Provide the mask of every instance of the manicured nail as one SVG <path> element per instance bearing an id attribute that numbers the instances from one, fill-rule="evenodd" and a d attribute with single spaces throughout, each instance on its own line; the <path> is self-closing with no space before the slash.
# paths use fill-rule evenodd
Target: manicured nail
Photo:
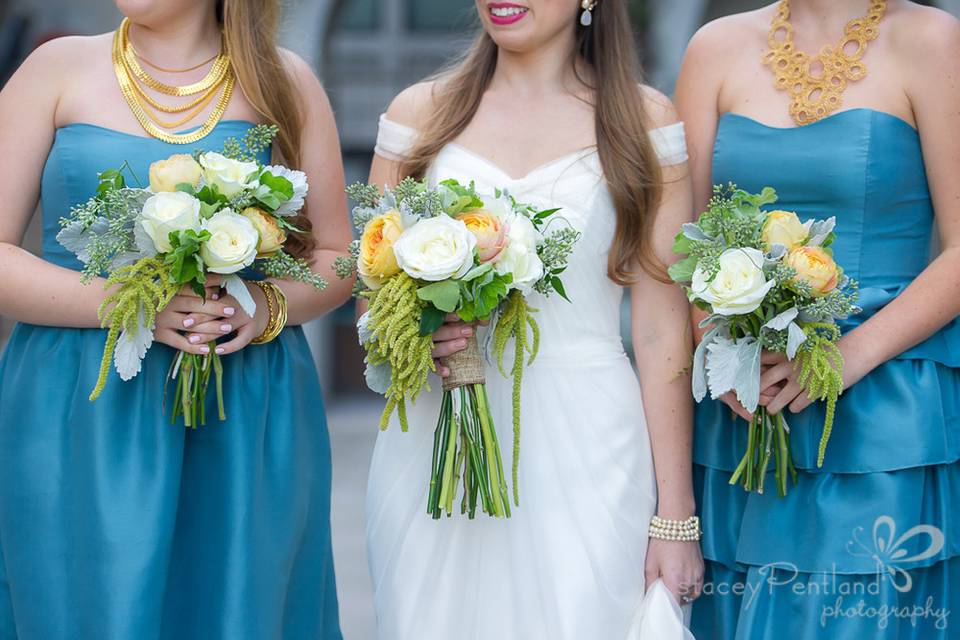
<path id="1" fill-rule="evenodd" d="M 215 301 L 219 299 L 219 297 L 220 297 L 218 293 L 214 293 L 211 295 L 211 299 Z"/>
<path id="2" fill-rule="evenodd" d="M 209 346 L 205 345 L 200 348 L 200 349 L 202 353 L 207 354 L 211 351 L 210 350 Z"/>
<path id="3" fill-rule="evenodd" d="M 466 337 L 470 337 L 473 333 L 472 329 L 468 327 L 461 329 L 461 335 Z"/>
<path id="4" fill-rule="evenodd" d="M 229 333 L 232 329 L 232 325 L 228 324 L 223 324 L 220 326 L 220 330 L 225 333 Z"/>
<path id="5" fill-rule="evenodd" d="M 183 326 L 186 327 L 190 327 L 194 325 L 196 321 L 192 318 L 186 318 L 183 322 Z"/>
<path id="6" fill-rule="evenodd" d="M 215 352 L 218 354 L 223 354 L 225 350 L 224 349 L 223 347 L 218 347 L 220 346 L 216 347 Z"/>
<path id="7" fill-rule="evenodd" d="M 234 315 L 235 311 L 236 310 L 232 307 L 228 307 L 224 308 L 224 313 L 226 316 L 230 316 Z"/>
<path id="8" fill-rule="evenodd" d="M 196 335 L 194 335 L 189 337 L 189 342 L 195 344 L 200 342 L 200 337 Z"/>

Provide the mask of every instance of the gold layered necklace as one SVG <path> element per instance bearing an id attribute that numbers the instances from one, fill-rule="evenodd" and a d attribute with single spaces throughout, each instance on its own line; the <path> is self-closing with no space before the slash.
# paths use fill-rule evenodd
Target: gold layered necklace
<path id="1" fill-rule="evenodd" d="M 763 63 L 771 67 L 774 77 L 774 85 L 778 90 L 787 91 L 792 100 L 789 111 L 797 125 L 805 125 L 824 118 L 837 110 L 842 105 L 842 95 L 848 82 L 855 82 L 866 76 L 867 70 L 862 60 L 869 42 L 875 40 L 879 34 L 879 25 L 886 11 L 886 0 L 871 0 L 867 16 L 852 20 L 845 25 L 843 39 L 835 46 L 825 45 L 815 57 L 796 49 L 793 38 L 794 30 L 790 20 L 789 0 L 781 0 L 772 22 L 768 37 L 769 50 L 764 53 Z M 813 66 L 820 67 L 815 72 Z"/>
<path id="2" fill-rule="evenodd" d="M 112 56 L 115 73 L 122 93 L 133 114 L 143 128 L 150 136 L 172 144 L 187 144 L 195 142 L 209 134 L 221 119 L 229 103 L 235 83 L 235 79 L 228 54 L 223 46 L 215 57 L 191 68 L 182 70 L 173 70 L 160 68 L 139 56 L 129 40 L 129 21 L 125 18 L 114 35 Z M 139 63 L 140 58 L 153 69 L 174 73 L 192 71 L 212 61 L 210 69 L 204 78 L 197 82 L 182 86 L 168 85 L 151 76 Z M 172 131 L 197 117 L 220 93 L 219 97 L 209 115 L 199 128 L 191 132 L 182 134 Z M 197 96 L 185 103 L 174 105 L 163 104 L 147 93 L 146 87 L 167 96 L 180 97 Z M 157 113 L 181 115 L 174 120 L 168 121 L 161 118 Z"/>

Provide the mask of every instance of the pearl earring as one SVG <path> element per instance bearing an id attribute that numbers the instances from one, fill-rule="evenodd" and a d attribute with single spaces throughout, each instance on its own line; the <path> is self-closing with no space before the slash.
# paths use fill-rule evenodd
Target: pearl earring
<path id="1" fill-rule="evenodd" d="M 592 11 L 596 6 L 597 2 L 594 0 L 582 0 L 581 6 L 583 10 L 580 17 L 580 24 L 585 27 L 591 26 L 592 22 Z"/>

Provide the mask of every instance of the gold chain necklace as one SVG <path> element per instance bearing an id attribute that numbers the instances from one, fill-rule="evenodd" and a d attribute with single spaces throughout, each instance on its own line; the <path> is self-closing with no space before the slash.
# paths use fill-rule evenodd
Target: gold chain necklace
<path id="1" fill-rule="evenodd" d="M 144 64 L 158 71 L 168 73 L 185 73 L 196 70 L 216 60 L 222 54 L 219 53 L 191 67 L 179 69 L 168 68 L 162 67 L 150 61 L 141 54 L 130 44 L 130 50 L 137 59 Z"/>
<path id="2" fill-rule="evenodd" d="M 848 82 L 855 82 L 866 76 L 867 68 L 861 60 L 866 51 L 867 43 L 876 39 L 879 34 L 878 28 L 886 10 L 886 0 L 871 0 L 867 16 L 849 21 L 844 29 L 844 36 L 837 46 L 825 45 L 815 57 L 796 49 L 793 38 L 794 29 L 790 21 L 789 0 L 781 0 L 774 16 L 768 36 L 769 50 L 763 55 L 763 63 L 771 67 L 774 77 L 774 85 L 778 90 L 787 91 L 792 100 L 789 111 L 795 122 L 800 126 L 820 120 L 837 110 L 842 105 L 842 95 Z M 822 67 L 818 74 L 813 73 L 811 66 L 818 63 Z"/>
<path id="3" fill-rule="evenodd" d="M 112 57 L 115 72 L 122 93 L 133 114 L 144 130 L 153 137 L 172 144 L 189 144 L 197 141 L 208 135 L 219 122 L 227 108 L 235 83 L 235 79 L 227 52 L 221 51 L 204 80 L 181 87 L 166 85 L 158 81 L 144 71 L 136 61 L 136 53 L 128 39 L 129 21 L 125 18 L 114 35 Z M 138 79 L 146 86 L 168 95 L 185 96 L 200 94 L 197 98 L 181 105 L 171 106 L 161 104 L 148 95 L 140 85 Z M 197 130 L 188 133 L 180 134 L 169 131 L 186 123 L 198 115 L 211 102 L 219 91 L 220 96 L 210 114 Z M 165 113 L 188 113 L 177 120 L 170 122 L 163 121 L 151 111 L 151 107 Z"/>

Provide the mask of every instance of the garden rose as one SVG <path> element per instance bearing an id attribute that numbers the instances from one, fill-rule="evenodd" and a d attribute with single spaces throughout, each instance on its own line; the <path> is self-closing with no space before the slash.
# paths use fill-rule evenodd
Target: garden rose
<path id="1" fill-rule="evenodd" d="M 495 259 L 503 250 L 507 243 L 507 232 L 509 227 L 502 219 L 490 212 L 482 209 L 478 209 L 458 215 L 457 219 L 463 222 L 477 240 L 478 256 L 481 263 L 485 263 Z"/>
<path id="2" fill-rule="evenodd" d="M 195 188 L 199 185 L 202 175 L 202 169 L 192 156 L 185 154 L 175 154 L 167 159 L 154 162 L 149 166 L 149 186 L 152 193 L 169 192 L 175 192 L 178 184 L 189 184 Z"/>
<path id="3" fill-rule="evenodd" d="M 265 256 L 280 250 L 286 240 L 286 232 L 279 225 L 274 217 L 255 207 L 248 207 L 241 214 L 250 221 L 259 234 L 258 255 Z"/>
<path id="4" fill-rule="evenodd" d="M 152 241 L 158 252 L 165 253 L 173 250 L 169 238 L 169 233 L 187 230 L 199 230 L 201 226 L 200 217 L 200 201 L 188 194 L 183 192 L 172 191 L 158 193 L 147 199 L 141 212 L 139 223 Z"/>
<path id="5" fill-rule="evenodd" d="M 796 213 L 780 210 L 768 212 L 762 231 L 762 240 L 766 250 L 770 251 L 773 244 L 781 244 L 789 250 L 802 246 L 809 236 L 810 222 L 805 224 L 800 221 Z"/>
<path id="6" fill-rule="evenodd" d="M 260 239 L 258 232 L 250 220 L 230 209 L 222 209 L 203 223 L 203 229 L 211 233 L 211 238 L 201 245 L 200 255 L 209 271 L 222 274 L 233 274 L 252 264 L 257 256 L 257 249 Z"/>
<path id="7" fill-rule="evenodd" d="M 441 281 L 464 276 L 473 267 L 477 243 L 475 236 L 468 230 L 465 224 L 446 215 L 440 215 L 436 217 L 423 219 L 404 231 L 393 247 L 398 265 L 412 278 L 429 281 Z"/>
<path id="8" fill-rule="evenodd" d="M 797 272 L 796 280 L 808 283 L 814 296 L 818 297 L 826 295 L 835 289 L 838 283 L 840 271 L 832 256 L 821 247 L 812 247 L 808 246 L 798 248 L 788 253 L 785 259 L 785 263 Z"/>
<path id="9" fill-rule="evenodd" d="M 534 286 L 543 276 L 543 264 L 537 253 L 537 246 L 538 234 L 531 221 L 525 216 L 517 214 L 510 217 L 507 234 L 508 242 L 507 246 L 494 263 L 494 268 L 497 273 L 503 275 L 510 273 L 513 277 L 512 286 L 525 295 L 529 294 Z"/>
<path id="10" fill-rule="evenodd" d="M 252 186 L 251 182 L 259 166 L 256 162 L 245 162 L 233 160 L 215 152 L 207 152 L 199 156 L 199 161 L 203 169 L 203 177 L 208 185 L 216 186 L 220 193 L 231 198 L 243 190 Z"/>
<path id="11" fill-rule="evenodd" d="M 759 250 L 751 248 L 731 248 L 723 252 L 719 258 L 719 271 L 711 281 L 707 282 L 705 273 L 699 267 L 693 274 L 691 288 L 695 297 L 711 305 L 714 313 L 725 316 L 740 315 L 751 313 L 759 307 L 768 292 L 775 284 L 774 280 L 767 280 L 763 272 L 764 256 Z"/>
<path id="12" fill-rule="evenodd" d="M 377 289 L 381 287 L 386 279 L 394 275 L 400 271 L 394 251 L 394 244 L 403 232 L 400 215 L 395 209 L 372 218 L 365 226 L 360 242 L 360 250 L 357 263 L 358 274 L 366 285 L 371 289 Z"/>

